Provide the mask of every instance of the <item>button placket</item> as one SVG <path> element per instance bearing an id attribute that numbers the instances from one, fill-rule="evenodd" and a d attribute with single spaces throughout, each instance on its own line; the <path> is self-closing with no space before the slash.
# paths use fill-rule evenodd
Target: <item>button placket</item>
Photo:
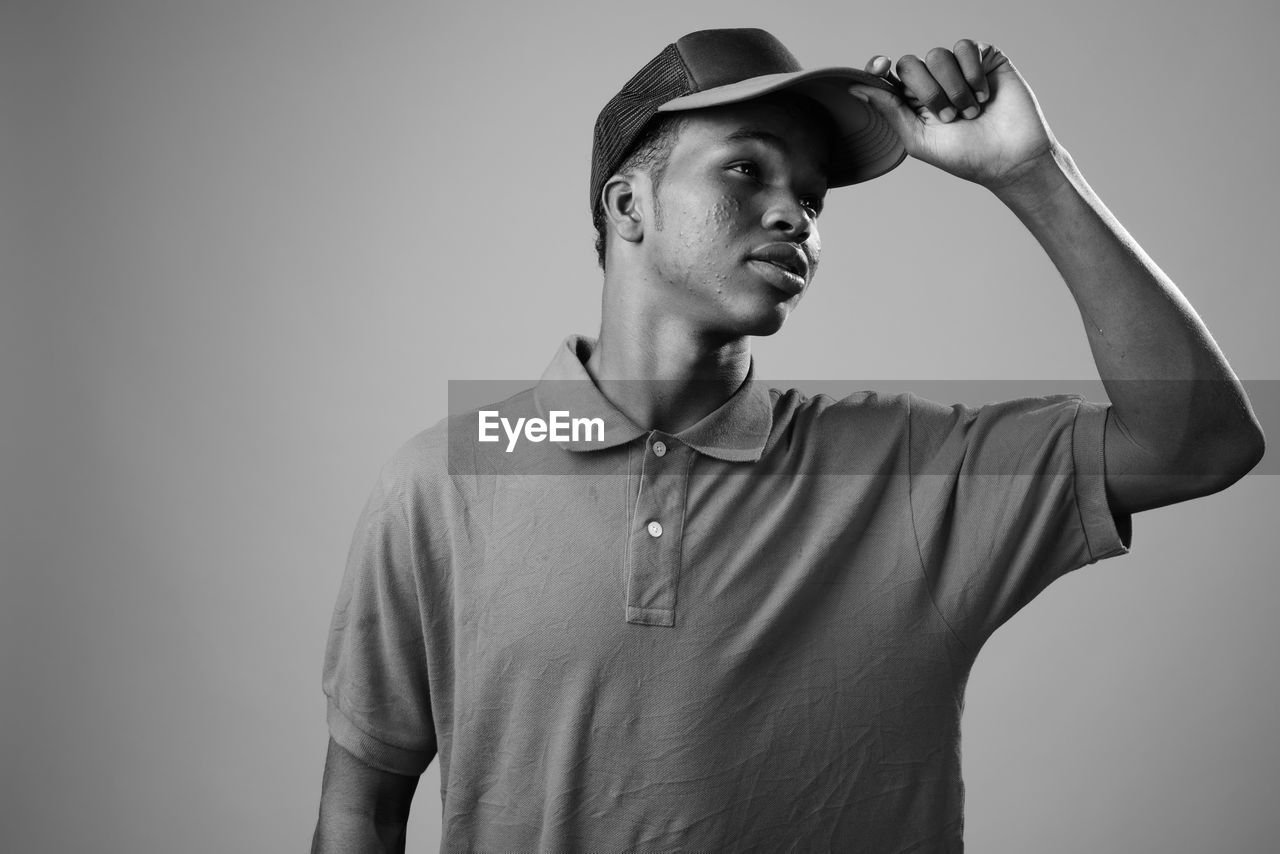
<path id="1" fill-rule="evenodd" d="M 628 623 L 659 626 L 673 626 L 681 555 L 680 542 L 683 524 L 687 469 L 692 451 L 686 447 L 657 438 L 651 433 L 644 452 L 629 542 L 626 593 L 626 619 Z"/>

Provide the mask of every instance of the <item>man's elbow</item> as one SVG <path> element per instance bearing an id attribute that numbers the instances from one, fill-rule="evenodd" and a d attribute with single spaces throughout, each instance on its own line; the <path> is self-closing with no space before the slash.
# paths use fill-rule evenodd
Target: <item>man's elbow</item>
<path id="1" fill-rule="evenodd" d="M 1266 449 L 1266 439 L 1260 423 L 1254 416 L 1250 421 L 1244 435 L 1238 442 L 1237 456 L 1238 462 L 1235 479 L 1237 480 L 1252 471 L 1261 461 L 1265 455 Z"/>
<path id="2" fill-rule="evenodd" d="M 1207 495 L 1223 490 L 1240 480 L 1258 465 L 1265 455 L 1266 445 L 1265 435 L 1256 417 L 1251 416 L 1246 422 L 1229 430 L 1218 431 L 1187 468 L 1197 473 L 1201 482 L 1200 494 Z"/>

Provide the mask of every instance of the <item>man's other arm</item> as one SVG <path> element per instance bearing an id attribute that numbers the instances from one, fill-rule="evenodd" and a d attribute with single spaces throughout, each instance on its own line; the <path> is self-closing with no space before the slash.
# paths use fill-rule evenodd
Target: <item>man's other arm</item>
<path id="1" fill-rule="evenodd" d="M 368 765 L 331 740 L 328 745 L 322 788 L 319 816 L 313 840 L 312 854 L 381 854 L 385 852 L 404 853 L 410 806 L 420 778 L 387 772 Z"/>
<path id="2" fill-rule="evenodd" d="M 887 81 L 889 89 L 855 83 L 850 92 L 867 100 L 891 122 L 911 156 L 991 190 L 1027 226 L 1059 270 L 1081 313 L 1096 366 L 1112 403 L 1104 442 L 1107 491 L 1114 511 L 1130 513 L 1220 491 L 1249 471 L 1263 456 L 1264 437 L 1242 386 L 1191 304 L 1104 206 L 1049 129 L 1030 87 L 1001 51 L 988 44 L 962 38 L 952 50 L 934 48 L 922 59 L 911 54 L 900 58 L 896 78 L 885 55 L 872 57 L 865 70 Z"/>
<path id="3" fill-rule="evenodd" d="M 1238 480 L 1260 460 L 1264 445 L 1263 434 L 1242 387 L 1208 330 L 1186 298 L 1125 230 L 1089 186 L 1066 151 L 1056 144 L 1014 182 L 993 191 L 1025 224 L 1055 264 L 1078 305 L 1095 362 L 1113 405 L 1105 437 L 1106 487 L 1115 510 L 1135 512 L 1215 492 Z"/>

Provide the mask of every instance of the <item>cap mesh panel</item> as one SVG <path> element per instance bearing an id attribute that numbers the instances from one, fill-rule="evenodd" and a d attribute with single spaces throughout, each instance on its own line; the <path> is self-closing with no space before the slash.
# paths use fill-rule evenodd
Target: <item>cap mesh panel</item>
<path id="1" fill-rule="evenodd" d="M 603 108 L 596 120 L 593 145 L 590 206 L 593 216 L 604 184 L 624 160 L 646 124 L 652 119 L 661 104 L 691 92 L 686 70 L 675 45 L 671 44 L 637 72 Z"/>

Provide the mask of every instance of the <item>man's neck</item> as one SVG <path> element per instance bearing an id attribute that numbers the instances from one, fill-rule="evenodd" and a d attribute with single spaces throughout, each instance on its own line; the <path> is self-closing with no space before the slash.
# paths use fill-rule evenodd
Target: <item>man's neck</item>
<path id="1" fill-rule="evenodd" d="M 675 434 L 691 426 L 724 404 L 746 380 L 751 364 L 749 337 L 719 339 L 695 333 L 679 324 L 654 320 L 651 324 L 630 316 L 622 322 L 606 308 L 599 340 L 585 367 L 605 397 L 639 426 Z"/>

